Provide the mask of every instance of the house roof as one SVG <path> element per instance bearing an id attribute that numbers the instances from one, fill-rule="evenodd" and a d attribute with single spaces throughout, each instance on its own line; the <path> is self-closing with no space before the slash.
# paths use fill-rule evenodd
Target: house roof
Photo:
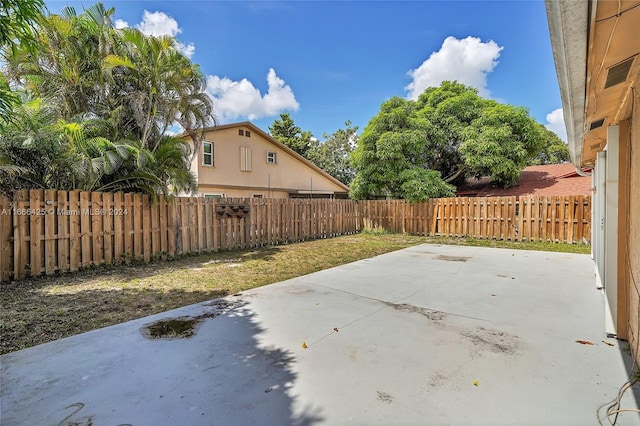
<path id="1" fill-rule="evenodd" d="M 487 176 L 480 179 L 469 179 L 466 184 L 456 194 L 462 196 L 479 196 L 483 197 L 494 196 L 546 195 L 590 195 L 592 183 L 589 176 L 579 176 L 571 163 L 530 166 L 523 169 L 520 181 L 517 186 L 505 189 L 491 184 Z"/>
<path id="2" fill-rule="evenodd" d="M 229 123 L 204 128 L 202 131 L 205 133 L 223 129 L 243 127 L 249 127 L 254 133 L 258 134 L 270 143 L 276 146 L 312 169 L 321 174 L 340 187 L 346 192 L 349 193 L 349 187 L 319 167 L 290 148 L 274 138 L 254 124 L 248 121 L 243 122 Z M 188 137 L 187 132 L 177 135 L 177 137 Z"/>

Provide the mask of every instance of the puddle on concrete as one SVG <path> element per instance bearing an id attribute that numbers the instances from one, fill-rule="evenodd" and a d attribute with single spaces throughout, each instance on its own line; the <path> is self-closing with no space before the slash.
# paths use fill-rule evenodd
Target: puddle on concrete
<path id="1" fill-rule="evenodd" d="M 163 319 L 144 326 L 141 331 L 144 336 L 151 339 L 170 339 L 189 338 L 195 335 L 197 328 L 204 319 L 215 318 L 237 306 L 238 302 L 231 302 L 224 300 L 217 300 L 205 305 L 215 309 L 197 316 L 187 316 Z"/>
<path id="2" fill-rule="evenodd" d="M 471 257 L 456 256 L 444 255 L 440 255 L 436 257 L 437 260 L 454 261 L 460 262 L 464 262 L 468 261 Z"/>
<path id="3" fill-rule="evenodd" d="M 170 338 L 185 338 L 193 336 L 195 328 L 199 321 L 197 319 L 189 317 L 184 317 L 182 318 L 174 318 L 158 321 L 146 327 L 147 334 L 151 339 Z"/>

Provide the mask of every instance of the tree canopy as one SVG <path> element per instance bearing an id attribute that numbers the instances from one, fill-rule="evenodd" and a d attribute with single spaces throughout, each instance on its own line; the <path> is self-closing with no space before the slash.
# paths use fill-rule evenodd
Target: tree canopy
<path id="1" fill-rule="evenodd" d="M 381 197 L 402 198 L 416 200 L 453 195 L 455 189 L 453 185 L 458 184 L 468 177 L 489 176 L 492 181 L 506 187 L 517 184 L 522 168 L 539 153 L 545 143 L 546 135 L 525 108 L 502 104 L 479 96 L 476 89 L 454 82 L 443 82 L 441 86 L 428 88 L 414 101 L 394 97 L 382 103 L 378 114 L 369 121 L 362 134 L 352 157 L 352 164 L 356 172 L 351 188 L 351 196 L 358 199 Z"/>
<path id="2" fill-rule="evenodd" d="M 288 113 L 280 113 L 280 119 L 276 119 L 269 128 L 270 135 L 299 154 L 305 156 L 310 147 L 312 137 L 312 133 L 309 131 L 303 131 L 300 127 L 296 125 L 294 121 Z"/>
<path id="3" fill-rule="evenodd" d="M 535 158 L 530 160 L 529 164 L 533 165 L 554 164 L 568 162 L 570 161 L 570 154 L 568 145 L 564 142 L 553 132 L 541 125 L 541 130 L 546 136 L 545 141 L 545 145 Z"/>
<path id="4" fill-rule="evenodd" d="M 39 20 L 37 30 L 29 45 L 17 44 L 12 49 L 2 48 L 4 61 L 3 78 L 15 87 L 13 94 L 20 100 L 14 120 L 0 119 L 6 131 L 0 136 L 0 190 L 27 188 L 41 188 L 144 191 L 149 193 L 188 192 L 196 189 L 195 178 L 189 170 L 192 157 L 197 151 L 200 140 L 200 131 L 214 120 L 211 100 L 205 93 L 206 81 L 198 66 L 181 54 L 174 38 L 148 36 L 133 28 L 116 29 L 111 21 L 114 11 L 98 3 L 77 14 L 74 8 L 65 8 L 60 15 L 50 15 Z M 185 142 L 167 135 L 167 130 L 174 125 L 180 125 L 194 141 L 194 150 Z M 56 155 L 51 160 L 38 163 L 39 159 L 47 159 L 49 155 Z"/>
<path id="5" fill-rule="evenodd" d="M 344 184 L 349 185 L 353 179 L 355 173 L 350 163 L 350 157 L 357 143 L 359 137 L 357 133 L 359 126 L 352 126 L 351 121 L 345 121 L 345 129 L 339 129 L 331 134 L 323 134 L 323 143 L 315 138 L 311 140 L 310 147 L 306 154 L 308 159 Z"/>

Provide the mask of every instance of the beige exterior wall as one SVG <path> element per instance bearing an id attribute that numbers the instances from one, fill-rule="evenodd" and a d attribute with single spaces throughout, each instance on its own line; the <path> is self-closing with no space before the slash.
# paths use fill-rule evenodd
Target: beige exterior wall
<path id="1" fill-rule="evenodd" d="M 638 90 L 634 90 L 633 113 L 629 123 L 630 133 L 629 156 L 626 164 L 621 164 L 621 169 L 628 166 L 628 188 L 627 231 L 626 236 L 621 235 L 621 239 L 626 240 L 626 249 L 621 254 L 628 255 L 626 265 L 627 271 L 624 284 L 627 298 L 628 326 L 628 340 L 636 360 L 640 365 L 640 229 L 640 106 L 640 96 Z M 634 86 L 638 88 L 638 78 Z"/>
<path id="2" fill-rule="evenodd" d="M 204 142 L 213 142 L 214 160 L 213 166 L 204 165 L 202 147 L 192 165 L 192 171 L 196 172 L 200 195 L 211 194 L 223 194 L 228 197 L 249 197 L 255 194 L 261 194 L 265 197 L 280 198 L 288 198 L 291 192 L 322 194 L 347 193 L 348 189 L 313 167 L 278 143 L 274 143 L 268 136 L 261 134 L 255 126 L 221 126 L 215 130 L 205 133 Z M 276 154 L 276 164 L 266 162 L 268 151 Z M 241 148 L 245 149 L 244 167 L 251 170 L 242 171 L 241 166 Z M 241 129 L 245 135 L 239 135 Z M 246 136 L 249 131 L 250 137 Z"/>

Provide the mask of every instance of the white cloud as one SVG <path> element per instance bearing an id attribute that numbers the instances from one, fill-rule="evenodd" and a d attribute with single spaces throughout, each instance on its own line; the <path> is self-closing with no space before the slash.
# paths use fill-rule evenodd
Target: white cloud
<path id="1" fill-rule="evenodd" d="M 460 83 L 477 88 L 481 96 L 488 97 L 489 93 L 487 86 L 487 75 L 499 64 L 497 60 L 503 48 L 491 40 L 483 44 L 480 38 L 469 37 L 460 40 L 450 35 L 444 41 L 439 51 L 431 53 L 430 57 L 417 68 L 408 72 L 413 80 L 405 89 L 408 93 L 407 97 L 415 101 L 427 87 L 435 87 L 440 85 L 443 80 L 456 80 Z"/>
<path id="2" fill-rule="evenodd" d="M 191 43 L 185 45 L 179 42 L 178 43 L 178 48 L 182 54 L 188 58 L 191 58 L 195 52 L 195 44 Z"/>
<path id="3" fill-rule="evenodd" d="M 167 35 L 175 37 L 178 34 L 182 32 L 182 30 L 178 25 L 177 21 L 163 12 L 155 11 L 157 12 L 150 12 L 144 9 L 142 21 L 134 26 L 146 35 L 160 36 Z"/>
<path id="4" fill-rule="evenodd" d="M 560 108 L 553 111 L 546 115 L 547 124 L 546 122 L 545 126 L 547 129 L 552 131 L 557 134 L 559 138 L 565 142 L 567 142 L 567 133 L 565 124 L 564 119 L 563 110 L 564 109 Z"/>
<path id="5" fill-rule="evenodd" d="M 283 80 L 277 76 L 275 71 L 272 67 L 267 74 L 268 91 L 263 95 L 250 81 L 245 78 L 239 81 L 233 81 L 226 77 L 221 78 L 215 75 L 209 76 L 207 80 L 207 90 L 214 100 L 214 112 L 222 122 L 233 120 L 242 117 L 253 120 L 276 115 L 286 110 L 298 111 L 299 105 L 291 88 Z"/>
<path id="6" fill-rule="evenodd" d="M 152 35 L 157 37 L 165 35 L 175 37 L 182 32 L 176 20 L 165 13 L 160 11 L 152 12 L 144 10 L 143 14 L 142 21 L 133 27 L 137 29 L 146 35 Z M 190 59 L 195 52 L 195 46 L 193 43 L 183 44 L 178 41 L 177 46 L 179 51 Z M 128 22 L 117 18 L 114 24 L 116 28 L 120 29 L 129 27 Z"/>
<path id="7" fill-rule="evenodd" d="M 128 28 L 129 26 L 128 22 L 120 19 L 116 19 L 114 23 L 115 27 L 115 28 L 120 29 L 124 28 Z"/>

